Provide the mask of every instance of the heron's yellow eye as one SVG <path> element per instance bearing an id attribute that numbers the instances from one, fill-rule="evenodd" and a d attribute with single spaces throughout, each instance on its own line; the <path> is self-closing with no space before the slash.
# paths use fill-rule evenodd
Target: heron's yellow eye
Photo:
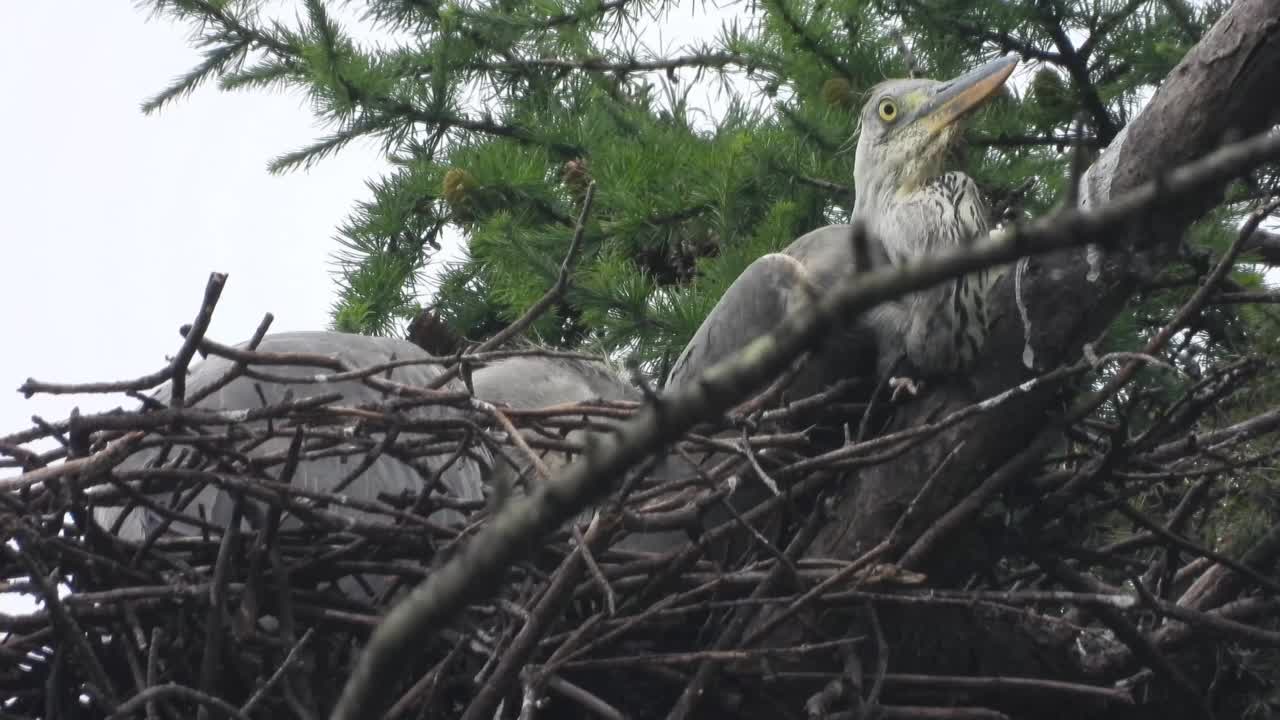
<path id="1" fill-rule="evenodd" d="M 893 122 L 898 117 L 898 109 L 895 102 L 891 99 L 885 98 L 880 101 L 878 107 L 878 112 L 881 119 L 886 122 Z"/>

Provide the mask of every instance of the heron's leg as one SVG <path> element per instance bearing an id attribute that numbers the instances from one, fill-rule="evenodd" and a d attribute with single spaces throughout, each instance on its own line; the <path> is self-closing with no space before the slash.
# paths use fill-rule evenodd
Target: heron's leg
<path id="1" fill-rule="evenodd" d="M 903 301 L 885 303 L 875 308 L 864 317 L 863 324 L 870 329 L 876 340 L 877 354 L 877 382 L 883 384 L 892 390 L 890 402 L 896 402 L 904 391 L 911 396 L 917 396 L 924 386 L 923 378 L 926 374 L 917 364 L 919 329 L 917 322 L 926 312 L 915 297 L 910 296 Z"/>
<path id="2" fill-rule="evenodd" d="M 924 381 L 905 376 L 896 376 L 888 378 L 888 384 L 892 389 L 891 402 L 897 402 L 900 394 L 904 391 L 913 397 L 919 394 L 924 385 Z"/>

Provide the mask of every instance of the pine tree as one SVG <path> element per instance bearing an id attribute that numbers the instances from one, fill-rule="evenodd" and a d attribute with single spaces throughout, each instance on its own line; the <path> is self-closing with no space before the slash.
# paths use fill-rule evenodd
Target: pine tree
<path id="1" fill-rule="evenodd" d="M 644 49 L 639 39 L 651 16 L 678 18 L 677 3 L 639 0 L 529 3 L 368 2 L 364 23 L 397 39 L 388 47 L 361 45 L 320 0 L 306 2 L 307 15 L 292 26 L 265 19 L 254 3 L 163 0 L 155 9 L 194 25 L 207 59 L 144 106 L 155 111 L 214 76 L 224 89 L 287 88 L 305 93 L 332 133 L 270 162 L 274 173 L 310 166 L 359 138 L 377 138 L 395 165 L 340 229 L 334 327 L 375 334 L 400 333 L 427 297 L 455 332 L 482 339 L 519 315 L 553 283 L 586 182 L 598 188 L 587 242 L 568 299 L 535 328 L 542 343 L 568 347 L 587 345 L 638 359 L 651 370 L 679 351 L 723 290 L 752 259 L 817 226 L 849 217 L 853 135 L 862 93 L 889 75 L 950 76 L 994 51 L 1017 52 L 1041 65 L 1021 101 L 1011 93 L 975 129 L 963 162 L 1004 213 L 1043 211 L 1061 197 L 1066 179 L 1064 157 L 1079 109 L 1083 143 L 1092 148 L 1109 143 L 1140 102 L 1225 6 L 1221 1 L 1192 8 L 1179 3 L 809 2 L 790 0 L 734 4 L 736 15 L 714 36 L 664 57 Z M 445 237 L 466 244 L 465 259 L 444 271 L 436 288 L 423 280 Z M 721 91 L 711 108 L 696 107 L 689 98 L 714 87 Z M 1061 28 L 1092 28 L 1077 49 Z"/>
<path id="2" fill-rule="evenodd" d="M 328 2 L 309 0 L 297 21 L 276 22 L 249 0 L 150 0 L 155 10 L 191 25 L 205 60 L 144 105 L 156 111 L 210 79 L 229 90 L 287 89 L 305 94 L 331 133 L 270 162 L 274 173 L 308 167 L 359 139 L 376 138 L 393 164 L 339 230 L 333 327 L 368 334 L 398 334 L 424 313 L 472 341 L 489 337 L 528 309 L 556 280 L 589 184 L 595 198 L 568 294 L 533 327 L 539 342 L 559 348 L 590 348 L 633 360 L 658 379 L 729 284 L 751 261 L 818 226 L 848 219 L 852 206 L 853 140 L 864 94 L 876 81 L 896 76 L 950 77 L 997 53 L 1018 53 L 1029 63 L 1010 90 L 978 117 L 955 161 L 980 183 L 999 222 L 1034 217 L 1073 201 L 1078 171 L 1118 137 L 1161 82 L 1230 4 L 1224 0 L 766 0 L 731 4 L 732 21 L 694 45 L 663 55 L 646 50 L 640 34 L 660 22 L 677 22 L 691 8 L 668 0 L 493 1 L 367 0 L 360 30 L 337 23 Z M 1091 416 L 1091 432 L 1064 440 L 1062 458 L 1118 432 L 1138 436 L 1178 412 L 1188 387 L 1200 387 L 1222 417 L 1243 420 L 1280 399 L 1278 383 L 1261 375 L 1250 398 L 1214 396 L 1215 383 L 1241 368 L 1276 363 L 1276 315 L 1262 306 L 1222 303 L 1205 308 L 1157 358 L 1173 371 L 1145 373 Z M 1280 179 L 1273 167 L 1233 186 L 1224 202 L 1192 228 L 1178 258 L 1151 277 L 1093 352 L 1133 351 L 1167 323 L 1223 251 L 1255 200 L 1275 193 Z M 1274 474 L 1257 464 L 1235 471 L 1219 498 L 1225 509 L 1195 531 L 1202 538 L 1229 537 L 1232 549 L 1245 549 L 1274 523 Z M 1073 528 L 1090 548 L 1134 534 L 1127 517 L 1105 510 Z M 1231 291 L 1257 290 L 1264 284 L 1265 262 L 1232 272 Z M 465 256 L 429 283 L 430 267 L 447 242 L 462 242 Z M 1275 657 L 1240 656 L 1236 670 L 1275 678 Z M 1165 490 L 1155 486 L 1130 498 L 1137 508 L 1168 511 Z M 1127 569 L 1110 567 L 1099 574 L 1117 587 L 1128 581 Z M 379 47 L 354 39 L 373 29 L 394 41 Z M 1095 387 L 1111 378 L 1115 363 L 1100 367 Z M 711 90 L 720 92 L 710 108 L 696 101 Z"/>

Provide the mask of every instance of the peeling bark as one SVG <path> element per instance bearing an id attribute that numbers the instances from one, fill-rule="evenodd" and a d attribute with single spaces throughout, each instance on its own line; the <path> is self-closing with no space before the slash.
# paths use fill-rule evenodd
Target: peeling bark
<path id="1" fill-rule="evenodd" d="M 1162 206 L 1143 227 L 1132 227 L 1121 244 L 1143 248 L 1140 254 L 1106 253 L 1096 247 L 1054 253 L 1029 262 L 1021 281 L 1027 329 L 1014 292 L 1018 273 L 1007 272 L 999 288 L 998 316 L 982 362 L 970 378 L 942 386 L 897 413 L 894 430 L 920 424 L 928 417 L 953 411 L 1031 378 L 1035 373 L 1022 362 L 1029 344 L 1038 371 L 1078 359 L 1084 344 L 1094 339 L 1121 310 L 1135 289 L 1135 275 L 1160 265 L 1188 227 L 1222 199 L 1222 189 L 1188 202 Z M 1142 113 L 1127 125 L 1082 179 L 1081 205 L 1089 208 L 1158 177 L 1164 171 L 1205 154 L 1224 141 L 1266 130 L 1280 114 L 1280 92 L 1275 91 L 1275 73 L 1280 72 L 1280 4 L 1272 0 L 1239 0 L 1176 67 Z M 847 521 L 824 529 L 815 543 L 816 552 L 853 558 L 885 537 L 907 505 L 948 455 L 963 443 L 935 483 L 940 492 L 924 501 L 921 526 L 927 525 L 1031 440 L 1049 422 L 1059 394 L 1047 389 L 1027 394 L 1001 407 L 999 412 L 962 422 L 897 460 L 863 472 L 834 512 Z M 957 557 L 938 558 L 952 568 Z"/>
<path id="2" fill-rule="evenodd" d="M 1188 202 L 1163 208 L 1119 239 L 1120 247 L 1141 248 L 1141 252 L 1103 252 L 1098 245 L 1040 257 L 1004 277 L 999 291 L 998 315 L 984 358 L 971 378 L 937 387 L 897 412 L 891 430 L 915 426 L 1005 390 L 1044 371 L 1075 360 L 1124 307 L 1142 276 L 1165 263 L 1188 227 L 1221 201 L 1223 187 Z M 1198 157 L 1227 141 L 1262 132 L 1280 118 L 1280 98 L 1275 79 L 1280 71 L 1280 4 L 1273 0 L 1238 0 L 1168 77 L 1143 112 L 1124 129 L 1082 179 L 1080 205 L 1091 208 L 1157 177 L 1164 171 Z M 866 470 L 850 483 L 831 514 L 838 520 L 823 528 L 814 543 L 814 555 L 853 559 L 885 539 L 929 478 L 936 474 L 929 496 L 918 498 L 918 522 L 901 530 L 913 539 L 1052 424 L 1054 414 L 1065 406 L 1068 387 L 1048 387 L 1020 396 L 991 413 L 962 422 L 894 461 Z M 1114 679 L 1133 669 L 1131 654 L 1113 639 L 1091 638 L 1062 626 L 1049 630 L 971 614 L 927 612 L 907 608 L 896 614 L 891 645 L 918 656 L 910 664 L 930 670 Z M 991 565 L 976 534 L 943 544 L 946 549 L 913 568 L 930 574 L 932 584 L 963 583 L 974 571 Z M 1115 716 L 1134 717 L 1132 708 Z"/>

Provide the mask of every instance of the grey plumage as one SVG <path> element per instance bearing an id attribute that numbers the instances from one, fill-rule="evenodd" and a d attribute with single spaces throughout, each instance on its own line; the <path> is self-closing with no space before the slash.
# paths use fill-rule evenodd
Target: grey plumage
<path id="1" fill-rule="evenodd" d="M 782 251 L 760 257 L 739 276 L 713 308 L 673 366 L 666 385 L 674 389 L 696 380 L 704 370 L 730 356 L 751 340 L 775 328 L 788 313 L 854 273 L 889 264 L 899 266 L 943 249 L 971 244 L 987 234 L 987 212 L 975 182 L 960 172 L 942 172 L 948 148 L 958 135 L 959 120 L 1002 85 L 1018 61 L 1007 56 L 953 80 L 889 80 L 873 87 L 862 110 L 854 173 L 855 197 L 854 215 L 875 239 L 868 249 L 871 268 L 858 268 L 849 225 L 829 225 L 801 236 Z M 903 358 L 908 371 L 930 376 L 956 374 L 971 366 L 983 348 L 989 319 L 987 295 L 999 274 L 982 271 L 879 305 L 839 327 L 822 343 L 787 390 L 793 398 L 815 393 L 842 379 L 872 375 L 883 378 Z M 734 505 L 743 510 L 767 496 L 761 483 L 751 483 L 735 492 Z M 696 471 L 684 459 L 668 457 L 663 473 L 686 476 Z M 728 456 L 715 453 L 699 462 L 704 470 L 723 462 Z M 726 514 L 711 513 L 710 522 L 724 521 Z"/>
<path id="2" fill-rule="evenodd" d="M 528 355 L 511 357 L 481 367 L 472 373 L 472 385 L 477 397 L 490 402 L 509 404 L 514 407 L 533 408 L 592 400 L 640 400 L 640 390 L 619 377 L 604 363 L 584 359 L 549 356 Z"/>
<path id="3" fill-rule="evenodd" d="M 950 81 L 916 80 L 889 80 L 872 87 L 860 116 L 860 131 L 854 170 L 856 195 L 854 214 L 883 245 L 884 252 L 895 266 L 946 249 L 970 245 L 988 233 L 987 208 L 974 180 L 959 172 L 942 172 L 947 149 L 958 137 L 961 118 L 997 90 L 1016 66 L 1016 57 L 1003 57 Z M 926 375 L 953 374 L 969 368 L 982 350 L 989 321 L 987 295 L 1000 273 L 983 270 L 910 295 L 897 304 L 898 313 L 882 313 L 888 329 L 878 329 L 882 356 L 904 355 L 913 368 Z"/>
<path id="4" fill-rule="evenodd" d="M 367 367 L 395 359 L 401 360 L 428 356 L 413 344 L 397 339 L 328 332 L 293 332 L 267 335 L 258 347 L 259 351 L 319 353 L 337 356 L 354 367 Z M 352 406 L 384 401 L 382 393 L 356 380 L 337 382 L 290 384 L 258 381 L 242 376 L 199 402 L 195 407 L 213 410 L 248 409 L 281 402 L 290 393 L 295 400 L 336 392 L 342 395 L 341 405 Z M 416 496 L 425 481 L 418 471 L 385 453 L 341 492 L 359 500 L 376 500 L 380 494 Z M 356 467 L 356 459 L 329 458 L 302 459 L 291 481 L 294 486 L 317 491 L 330 491 Z M 134 508 L 121 520 L 122 506 L 97 506 L 94 515 L 101 527 L 110 528 L 120 521 L 118 537 L 138 543 L 162 523 L 162 518 L 147 508 Z M 448 493 L 463 500 L 482 500 L 482 465 L 488 462 L 487 452 L 477 448 L 478 459 L 464 457 L 440 478 Z M 225 526 L 232 518 L 232 498 L 226 491 L 208 485 L 181 510 L 195 516 L 201 506 L 209 523 Z M 189 397 L 221 377 L 233 363 L 223 358 L 212 357 L 194 366 L 186 379 Z M 441 373 L 439 365 L 416 365 L 392 369 L 388 379 L 410 385 L 425 386 Z M 290 443 L 289 437 L 274 437 L 246 452 L 252 458 L 285 453 Z M 441 419 L 457 411 L 445 406 L 422 406 L 408 412 L 411 419 Z M 313 376 L 324 371 L 314 366 L 272 366 L 260 368 L 277 375 Z M 157 459 L 158 449 L 137 452 L 120 464 L 122 469 L 146 467 Z M 456 510 L 440 509 L 428 518 L 442 524 L 458 524 L 463 518 Z M 330 511 L 366 521 L 376 517 L 350 507 L 333 507 Z M 188 535 L 199 531 L 187 523 L 174 522 L 169 529 L 171 534 Z M 159 401 L 167 404 L 171 393 L 167 384 L 153 395 Z M 299 523 L 286 514 L 280 526 L 287 529 Z M 244 423 L 247 429 L 262 430 L 266 421 Z M 444 387 L 459 392 L 465 389 L 456 379 Z M 169 493 L 152 497 L 167 505 Z M 268 471 L 274 476 L 279 470 L 278 466 Z"/>
<path id="5" fill-rule="evenodd" d="M 999 88 L 1017 62 L 1004 57 L 952 81 L 892 80 L 873 87 L 863 111 L 855 168 L 855 214 L 880 242 L 870 247 L 870 263 L 899 265 L 940 249 L 973 242 L 987 233 L 986 214 L 977 186 L 963 174 L 941 172 L 946 149 L 956 136 L 957 120 Z M 964 371 L 982 351 L 988 317 L 986 297 L 996 274 L 977 273 L 877 306 L 829 336 L 790 389 L 792 397 L 816 392 L 835 381 L 864 373 L 883 375 L 903 355 L 913 370 L 929 375 Z M 673 366 L 666 385 L 677 389 L 779 323 L 786 314 L 857 270 L 849 226 L 833 225 L 805 234 L 781 252 L 758 258 L 732 285 L 709 314 Z M 605 367 L 593 363 L 544 357 L 516 357 L 478 369 L 471 378 L 479 399 L 528 408 L 595 399 L 639 399 L 638 391 Z M 357 367 L 426 354 L 408 341 L 324 332 L 272 334 L 261 343 L 260 350 L 335 353 Z M 300 398 L 338 390 L 347 405 L 381 401 L 380 393 L 358 382 L 284 385 L 240 378 L 199 404 L 210 409 L 242 409 L 282 400 L 288 390 Z M 443 483 L 454 496 L 480 500 L 486 474 L 494 483 L 514 487 L 516 474 L 528 471 L 528 458 L 496 462 L 482 451 L 479 458 L 467 458 L 445 473 Z M 416 470 L 384 455 L 344 491 L 361 499 L 418 492 L 424 479 Z M 350 467 L 332 458 L 302 461 L 292 482 L 317 490 L 331 490 Z M 136 509 L 120 520 L 120 508 L 99 507 L 94 514 L 104 527 L 121 521 L 120 536 L 138 542 L 161 522 L 151 511 Z M 207 487 L 193 502 L 203 505 L 211 523 L 226 524 L 231 518 L 230 497 L 223 491 Z M 231 363 L 215 357 L 195 367 L 187 380 L 192 394 L 221 375 Z M 390 378 L 405 384 L 426 385 L 441 372 L 437 365 L 396 368 Z M 679 532 L 629 537 L 631 547 L 659 550 L 685 540 Z M 670 458 L 657 474 L 668 479 L 694 472 L 682 459 Z M 288 438 L 273 438 L 250 455 L 284 452 Z M 131 456 L 123 467 L 140 467 L 156 459 L 154 450 Z M 427 407 L 414 411 L 426 418 L 448 416 L 450 407 Z M 271 371 L 283 374 L 316 374 L 315 368 L 276 366 Z M 458 523 L 460 514 L 442 509 L 432 517 L 441 522 Z M 744 507 L 760 497 L 758 486 L 736 499 Z M 196 529 L 175 523 L 170 532 L 191 533 Z M 550 458 L 553 468 L 564 464 L 568 458 Z M 167 402 L 168 389 L 161 389 L 156 398 Z M 724 458 L 716 455 L 703 463 L 708 466 Z M 456 380 L 445 387 L 463 389 Z M 346 507 L 334 511 L 361 514 Z M 584 439 L 579 430 L 570 439 Z"/>
<path id="6" fill-rule="evenodd" d="M 540 356 L 517 356 L 486 365 L 473 372 L 471 380 L 476 397 L 484 401 L 502 404 L 515 408 L 530 409 L 597 400 L 640 400 L 639 391 L 615 375 L 601 364 L 577 359 Z M 526 456 L 509 450 L 506 458 L 496 458 L 487 483 L 504 494 L 520 487 L 522 476 L 525 480 L 534 479 L 532 464 Z M 542 455 L 543 463 L 554 472 L 571 460 L 565 453 L 549 452 Z M 568 441 L 582 443 L 587 434 L 581 430 L 572 430 L 565 436 Z"/>
<path id="7" fill-rule="evenodd" d="M 569 358 L 541 356 L 517 356 L 484 366 L 472 374 L 472 385 L 477 397 L 488 402 L 502 403 L 515 408 L 540 408 L 563 404 L 604 400 L 640 401 L 643 397 L 640 391 L 603 363 Z M 533 471 L 527 458 L 517 453 L 509 453 L 508 462 L 500 458 L 495 460 L 488 482 L 492 487 L 510 489 L 517 487 L 519 476 L 530 477 Z M 654 532 L 626 535 L 615 547 L 634 551 L 651 552 L 664 551 L 688 540 L 684 533 Z M 574 459 L 563 453 L 546 453 L 541 456 L 544 463 L 554 474 Z M 592 434 L 576 428 L 565 435 L 568 441 L 581 444 Z M 587 510 L 578 518 L 588 520 L 593 510 Z"/>
<path id="8" fill-rule="evenodd" d="M 973 243 L 988 233 L 986 210 L 978 187 L 962 172 L 942 172 L 946 151 L 958 135 L 958 120 L 997 90 L 1017 63 L 1016 58 L 1006 56 L 951 81 L 888 80 L 872 88 L 860 116 L 860 131 L 855 160 L 855 216 L 877 241 L 869 248 L 871 265 L 901 265 L 939 250 Z M 849 360 L 866 354 L 873 345 L 877 369 L 883 374 L 900 355 L 925 376 L 959 372 L 970 366 L 982 349 L 988 320 L 987 295 L 998 274 L 983 271 L 880 305 L 840 329 L 798 381 L 810 392 L 862 369 L 849 367 Z M 805 234 L 779 253 L 767 254 L 750 265 L 711 311 L 672 368 L 667 386 L 678 387 L 779 323 L 786 312 L 853 273 L 870 268 L 857 268 L 848 225 L 830 225 Z"/>
<path id="9" fill-rule="evenodd" d="M 765 255 L 753 262 L 732 284 L 709 313 L 669 371 L 666 386 L 674 389 L 693 381 L 708 368 L 730 356 L 750 340 L 776 327 L 788 312 L 835 286 L 843 278 L 856 270 L 850 225 L 839 224 L 821 227 L 798 238 L 782 251 Z M 815 393 L 839 379 L 863 371 L 876 372 L 875 364 L 853 367 L 849 364 L 859 358 L 868 359 L 876 342 L 893 342 L 897 336 L 896 325 L 906 313 L 899 301 L 874 307 L 863 320 L 841 327 L 831 336 L 789 388 L 793 398 Z M 890 262 L 879 245 L 874 245 L 869 259 L 874 267 Z"/>

